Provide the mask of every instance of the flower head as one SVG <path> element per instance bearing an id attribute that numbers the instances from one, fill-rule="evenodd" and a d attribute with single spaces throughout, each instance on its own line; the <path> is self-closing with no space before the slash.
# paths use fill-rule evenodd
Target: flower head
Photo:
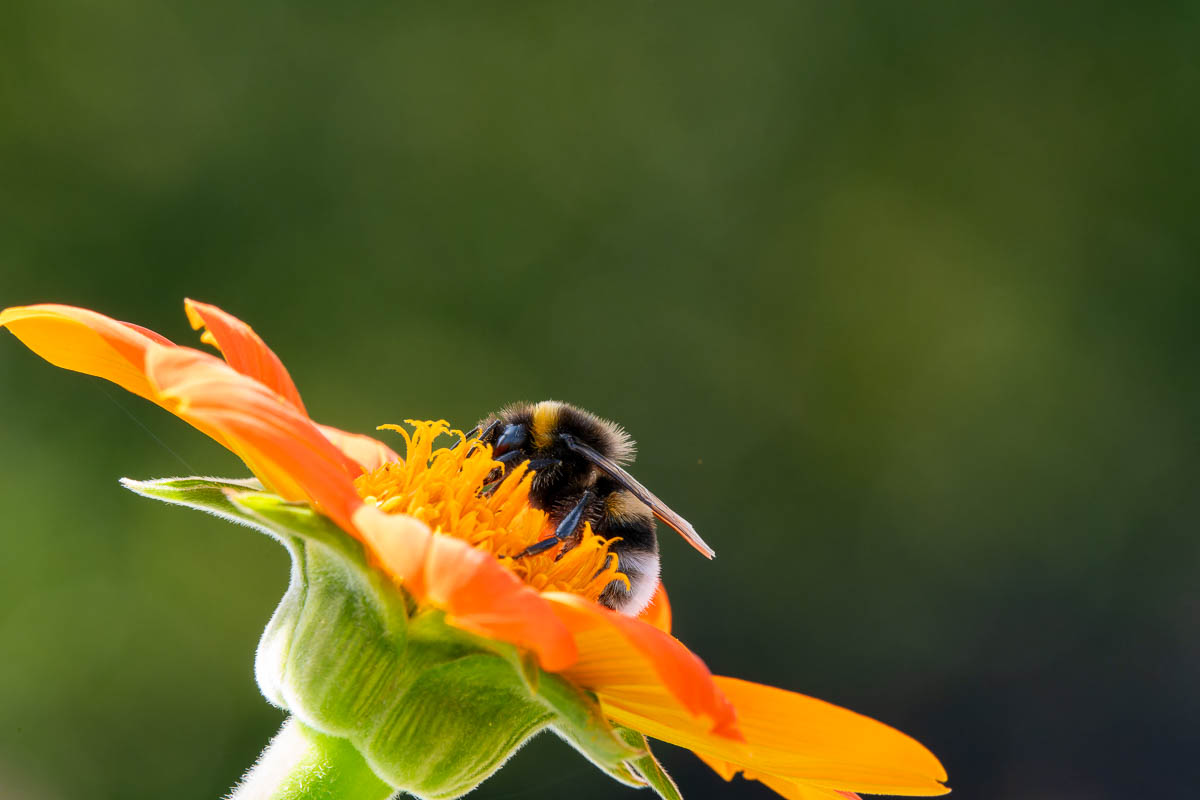
<path id="1" fill-rule="evenodd" d="M 617 778 L 672 796 L 640 734 L 690 748 L 727 780 L 740 772 L 789 798 L 837 798 L 859 792 L 916 795 L 943 794 L 945 773 L 937 759 L 916 741 L 876 721 L 805 696 L 732 678 L 713 676 L 698 657 L 670 634 L 670 608 L 661 585 L 652 604 L 637 618 L 619 614 L 595 602 L 606 585 L 624 577 L 612 543 L 586 529 L 576 548 L 514 558 L 548 531 L 546 515 L 528 503 L 529 475 L 519 467 L 497 483 L 489 447 L 450 447 L 463 436 L 444 422 L 410 422 L 413 431 L 391 426 L 406 442 L 403 460 L 380 440 L 314 423 L 282 362 L 247 324 L 211 305 L 186 300 L 187 318 L 224 360 L 85 309 L 54 305 L 21 306 L 0 312 L 0 323 L 48 362 L 108 379 L 179 416 L 239 456 L 266 490 L 199 479 L 129 485 L 146 494 L 240 518 L 275 534 L 294 552 L 293 582 L 260 647 L 257 671 L 265 695 L 325 734 L 350 739 L 384 780 L 425 797 L 453 797 L 475 786 L 530 734 L 549 724 Z M 492 759 L 469 753 L 418 762 L 398 752 L 400 735 L 427 737 L 432 726 L 417 700 L 486 685 L 476 705 L 510 697 L 495 708 L 513 724 L 490 746 Z M 329 604 L 318 627 L 305 621 L 321 603 Z M 363 657 L 348 667 L 349 642 L 358 641 Z M 462 724 L 471 726 L 477 711 L 465 704 Z M 409 702 L 389 707 L 380 697 L 403 697 Z"/>
<path id="2" fill-rule="evenodd" d="M 383 425 L 380 429 L 394 430 L 404 438 L 407 452 L 403 460 L 389 461 L 355 479 L 355 486 L 365 502 L 389 514 L 403 514 L 425 523 L 433 531 L 464 540 L 473 547 L 490 554 L 527 585 L 539 591 L 562 591 L 597 601 L 602 590 L 614 580 L 629 582 L 620 571 L 618 554 L 609 550 L 612 542 L 594 534 L 586 522 L 579 544 L 564 551 L 553 550 L 517 558 L 529 545 L 545 537 L 549 529 L 547 514 L 530 505 L 529 493 L 532 476 L 522 465 L 488 485 L 497 469 L 489 444 L 435 448 L 433 444 L 441 435 L 450 434 L 458 444 L 466 440 L 463 431 L 451 430 L 445 421 L 405 421 L 415 428 L 412 434 L 397 425 Z"/>

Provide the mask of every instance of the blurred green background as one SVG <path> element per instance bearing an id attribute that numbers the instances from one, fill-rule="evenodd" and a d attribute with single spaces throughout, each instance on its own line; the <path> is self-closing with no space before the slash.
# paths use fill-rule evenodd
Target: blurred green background
<path id="1" fill-rule="evenodd" d="M 189 342 L 182 297 L 212 301 L 250 321 L 287 362 L 315 417 L 351 430 L 418 416 L 467 424 L 508 401 L 555 397 L 623 422 L 642 445 L 635 474 L 692 521 L 720 555 L 708 564 L 675 536 L 662 543 L 679 633 L 716 670 L 815 694 L 903 727 L 942 756 L 959 797 L 1015 800 L 1189 796 L 1198 784 L 1200 477 L 1200 223 L 1200 10 L 1195 3 L 571 3 L 443 4 L 15 0 L 0 10 L 0 305 L 50 301 L 84 305 Z M 251 762 L 282 718 L 258 696 L 252 674 L 253 647 L 287 580 L 287 556 L 263 536 L 121 491 L 116 478 L 246 472 L 228 453 L 164 412 L 101 381 L 50 368 L 5 334 L 0 340 L 0 798 L 218 798 Z M 635 797 L 548 735 L 536 741 L 477 793 L 480 799 Z M 724 784 L 688 753 L 663 746 L 664 758 L 689 797 L 767 798 L 758 784 Z"/>

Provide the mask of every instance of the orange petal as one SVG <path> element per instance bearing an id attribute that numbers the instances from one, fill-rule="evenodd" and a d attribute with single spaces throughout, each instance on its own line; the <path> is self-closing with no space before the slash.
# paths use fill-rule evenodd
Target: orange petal
<path id="1" fill-rule="evenodd" d="M 362 504 L 352 482 L 362 469 L 333 445 L 307 416 L 257 380 L 240 373 L 213 356 L 188 348 L 151 345 L 146 354 L 146 377 L 161 405 L 201 429 L 216 431 L 223 443 L 239 456 L 262 481 L 285 499 L 311 502 L 347 531 L 354 532 L 351 520 L 354 510 Z"/>
<path id="2" fill-rule="evenodd" d="M 299 411 L 306 414 L 300 395 L 288 372 L 278 357 L 248 324 L 215 306 L 185 298 L 185 309 L 189 322 L 195 330 L 207 329 L 200 340 L 214 346 L 221 352 L 227 363 L 237 371 L 254 379 L 276 392 Z"/>
<path id="3" fill-rule="evenodd" d="M 672 626 L 672 614 L 670 604 L 663 584 L 659 582 L 655 592 L 646 608 L 639 614 L 638 618 L 665 633 L 670 634 Z"/>
<path id="4" fill-rule="evenodd" d="M 752 776 L 746 775 L 747 779 L 758 780 L 781 796 L 789 800 L 862 800 L 856 793 L 832 790 L 802 783 L 764 776 Z"/>
<path id="5" fill-rule="evenodd" d="M 222 353 L 227 363 L 237 371 L 257 380 L 277 393 L 302 413 L 307 413 L 297 388 L 282 362 L 249 325 L 218 307 L 185 298 L 185 310 L 193 329 L 207 328 L 201 340 L 213 345 Z M 364 471 L 374 470 L 386 462 L 400 459 L 387 445 L 368 436 L 350 433 L 328 426 L 318 426 L 322 433 L 338 448 L 361 466 Z"/>
<path id="6" fill-rule="evenodd" d="M 856 793 L 828 789 L 796 781 L 746 772 L 743 776 L 748 780 L 757 780 L 788 800 L 862 800 Z M 726 781 L 730 781 L 742 771 L 740 767 L 709 757 L 702 753 L 695 753 L 698 757 L 713 769 Z"/>
<path id="7" fill-rule="evenodd" d="M 728 677 L 716 677 L 716 681 L 737 708 L 747 740 L 755 754 L 753 771 L 801 779 L 836 789 L 891 794 L 942 794 L 949 790 L 940 785 L 948 777 L 942 765 L 930 751 L 914 739 L 878 721 L 826 702 L 777 688 Z M 848 786 L 841 775 L 856 771 L 863 776 Z M 824 773 L 832 767 L 833 774 Z"/>
<path id="8" fill-rule="evenodd" d="M 602 607 L 577 596 L 563 593 L 545 593 L 559 616 L 573 633 L 579 650 L 579 660 L 563 675 L 598 695 L 605 708 L 627 709 L 638 714 L 656 714 L 687 720 L 688 725 L 726 740 L 739 738 L 733 707 L 716 686 L 709 671 L 700 659 L 677 640 L 646 623 Z"/>
<path id="9" fill-rule="evenodd" d="M 125 326 L 145 336 L 158 344 L 169 346 L 174 346 L 173 342 L 160 334 L 156 332 L 137 324 L 124 321 L 120 321 L 120 324 Z"/>
<path id="10" fill-rule="evenodd" d="M 330 426 L 318 424 L 318 429 L 332 444 L 357 463 L 366 472 L 374 471 L 386 463 L 400 461 L 400 457 L 388 446 L 369 436 L 347 432 Z"/>
<path id="11" fill-rule="evenodd" d="M 577 652 L 571 633 L 541 596 L 506 569 L 492 556 L 457 538 L 431 533 L 426 525 L 411 517 L 385 514 L 372 506 L 364 505 L 354 515 L 353 522 L 381 567 L 420 600 L 445 611 L 451 624 L 482 636 L 508 642 L 536 653 L 543 668 L 550 671 L 561 671 L 575 661 Z"/>
<path id="12" fill-rule="evenodd" d="M 147 357 L 151 349 L 158 354 L 160 369 L 168 369 L 167 351 L 184 352 L 181 363 L 205 365 L 197 351 L 175 346 L 165 337 L 136 325 L 117 321 L 87 309 L 50 304 L 9 308 L 0 313 L 0 326 L 6 327 L 36 353 L 57 366 L 106 379 L 177 414 L 243 458 L 255 473 L 288 499 L 308 499 L 311 495 L 271 463 L 273 459 L 248 443 L 231 440 L 227 430 L 202 413 L 180 414 L 180 397 L 166 398 L 147 374 Z M 284 407 L 294 411 L 285 418 L 307 437 L 316 429 L 304 414 L 297 391 L 278 359 L 246 324 L 212 306 L 188 302 L 189 316 L 221 332 L 222 349 L 235 355 L 242 375 L 269 380 L 275 385 L 260 391 L 229 377 L 238 373 L 207 370 L 210 400 L 220 405 L 220 393 L 228 382 L 233 402 L 251 400 L 247 407 L 266 417 Z M 389 448 L 369 437 L 344 432 L 334 428 L 323 427 L 318 430 L 325 442 L 314 444 L 315 450 L 344 465 L 352 478 L 384 461 L 398 458 Z M 169 382 L 187 384 L 186 376 L 175 370 Z M 261 395 L 278 393 L 278 403 Z M 330 456 L 330 443 L 341 452 Z M 348 523 L 348 510 L 339 523 Z"/>
<path id="13" fill-rule="evenodd" d="M 55 366 L 107 379 L 142 397 L 158 402 L 144 374 L 143 363 L 147 347 L 154 344 L 170 344 L 167 340 L 142 328 L 117 321 L 87 309 L 51 304 L 13 307 L 0 312 L 0 326 L 6 327 L 34 352 Z"/>
<path id="14" fill-rule="evenodd" d="M 170 341 L 156 333 L 131 323 L 124 323 L 86 309 L 52 304 L 8 308 L 0 313 L 0 326 L 5 326 L 34 352 L 56 366 L 106 379 L 129 391 L 161 406 L 167 407 L 146 376 L 144 364 L 147 351 L 153 347 L 176 347 Z M 192 421 L 196 427 L 226 447 L 231 447 L 221 433 L 199 422 Z"/>
<path id="15" fill-rule="evenodd" d="M 929 796 L 944 794 L 946 774 L 939 761 L 920 743 L 887 725 L 832 704 L 792 692 L 718 675 L 713 681 L 737 709 L 739 728 L 745 736 L 745 744 L 737 745 L 707 733 L 678 718 L 632 714 L 619 708 L 610 717 L 653 737 L 692 749 L 725 778 L 745 769 L 747 777 L 785 785 L 808 785 L 833 791 Z"/>

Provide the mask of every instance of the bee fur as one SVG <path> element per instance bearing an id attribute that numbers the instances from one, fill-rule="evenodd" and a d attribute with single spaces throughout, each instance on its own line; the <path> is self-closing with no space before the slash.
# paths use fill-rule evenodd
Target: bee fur
<path id="1" fill-rule="evenodd" d="M 583 409 L 557 401 L 513 404 L 481 420 L 475 431 L 483 442 L 493 445 L 495 456 L 504 460 L 507 468 L 526 461 L 536 466 L 530 488 L 530 504 L 545 511 L 553 524 L 560 527 L 573 511 L 580 510 L 578 525 L 569 531 L 559 531 L 565 550 L 578 543 L 585 520 L 595 533 L 607 539 L 619 538 L 611 547 L 618 560 L 618 569 L 630 580 L 628 589 L 622 581 L 613 581 L 601 592 L 600 604 L 634 616 L 644 609 L 654 594 L 659 578 L 660 564 L 654 510 L 621 484 L 624 468 L 635 459 L 635 443 L 622 427 Z"/>

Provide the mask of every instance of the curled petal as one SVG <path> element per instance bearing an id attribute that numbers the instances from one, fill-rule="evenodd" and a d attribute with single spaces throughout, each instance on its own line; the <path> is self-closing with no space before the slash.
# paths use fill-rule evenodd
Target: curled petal
<path id="1" fill-rule="evenodd" d="M 238 372 L 253 378 L 274 391 L 299 411 L 306 414 L 299 392 L 282 362 L 249 325 L 218 307 L 185 298 L 185 309 L 189 322 L 195 330 L 206 329 L 200 340 L 217 348 L 230 366 Z"/>
<path id="2" fill-rule="evenodd" d="M 198 315 L 221 334 L 222 348 L 236 355 L 240 370 L 198 351 L 179 347 L 155 332 L 84 309 L 50 304 L 9 308 L 0 313 L 0 322 L 36 353 L 57 366 L 106 379 L 173 412 L 240 456 L 257 476 L 289 500 L 312 500 L 345 527 L 358 500 L 350 481 L 382 459 L 395 459 L 395 454 L 381 442 L 330 428 L 320 429 L 306 417 L 286 370 L 247 325 L 209 305 L 189 303 L 189 315 Z M 273 387 L 261 382 L 260 377 L 274 382 Z"/>
<path id="3" fill-rule="evenodd" d="M 147 377 L 144 364 L 147 352 L 156 347 L 175 347 L 169 340 L 143 327 L 119 321 L 86 309 L 54 304 L 7 308 L 0 313 L 0 326 L 6 327 L 35 353 L 56 366 L 106 379 L 133 393 L 170 410 Z M 226 447 L 233 448 L 220 432 L 200 421 L 189 420 L 196 427 Z"/>
<path id="4" fill-rule="evenodd" d="M 549 671 L 562 671 L 576 660 L 577 650 L 570 631 L 555 614 L 549 603 L 505 568 L 492 556 L 457 538 L 432 533 L 424 523 L 404 515 L 388 515 L 369 505 L 362 505 L 352 520 L 380 566 L 419 600 L 444 610 L 451 624 L 482 636 L 503 640 L 536 653 L 543 668 Z"/>
<path id="5" fill-rule="evenodd" d="M 121 321 L 120 324 L 148 338 L 157 344 L 169 346 L 174 346 L 174 343 L 165 337 L 158 333 L 135 323 Z"/>
<path id="6" fill-rule="evenodd" d="M 556 612 L 574 635 L 580 654 L 578 661 L 562 674 L 596 694 L 607 712 L 611 709 L 624 709 L 639 715 L 659 715 L 686 720 L 687 725 L 726 741 L 736 742 L 739 738 L 734 708 L 714 683 L 712 676 L 701 660 L 677 640 L 651 625 L 602 607 L 577 596 L 563 593 L 546 593 Z"/>
<path id="7" fill-rule="evenodd" d="M 239 456 L 262 481 L 285 499 L 310 502 L 350 533 L 354 532 L 351 520 L 354 510 L 362 504 L 352 483 L 361 470 L 358 464 L 332 445 L 309 418 L 262 383 L 236 371 L 216 357 L 188 348 L 152 345 L 146 352 L 146 377 L 160 405 L 201 429 L 214 431 L 225 445 Z"/>
<path id="8" fill-rule="evenodd" d="M 23 307 L 12 307 L 0 312 L 0 326 L 6 327 L 29 348 L 47 361 L 62 368 L 104 378 L 139 396 L 158 402 L 144 374 L 143 365 L 146 349 L 153 344 L 169 344 L 168 340 L 146 329 L 116 320 L 86 309 L 54 304 L 42 304 Z"/>
<path id="9" fill-rule="evenodd" d="M 277 393 L 287 402 L 303 414 L 306 412 L 298 390 L 281 360 L 249 325 L 215 306 L 186 298 L 185 309 L 190 323 L 195 330 L 206 329 L 201 340 L 217 348 L 231 367 L 240 373 L 253 378 Z M 361 466 L 364 471 L 372 471 L 388 461 L 395 461 L 400 458 L 386 445 L 368 436 L 350 433 L 323 424 L 319 429 L 335 446 Z"/>

